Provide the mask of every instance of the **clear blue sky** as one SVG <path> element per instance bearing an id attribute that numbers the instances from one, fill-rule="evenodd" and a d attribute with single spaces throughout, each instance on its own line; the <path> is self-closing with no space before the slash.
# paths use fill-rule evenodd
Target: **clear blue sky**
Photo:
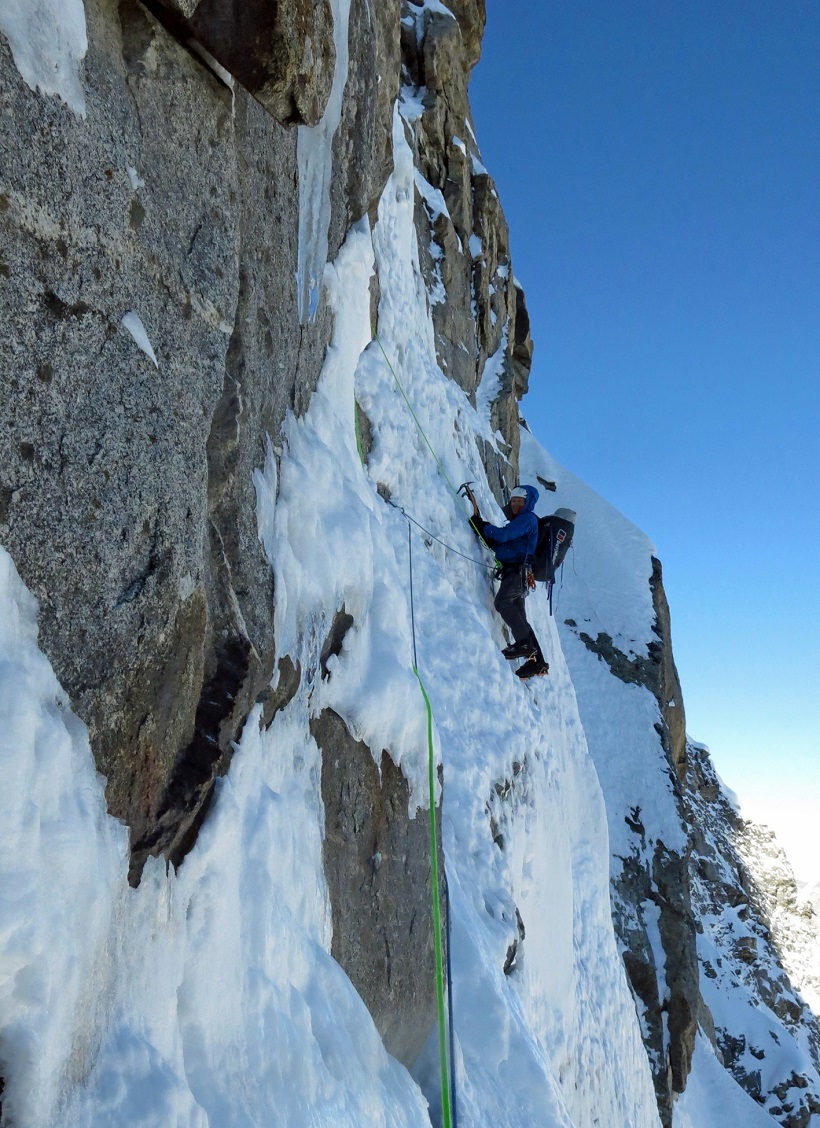
<path id="1" fill-rule="evenodd" d="M 820 282 L 820 4 L 815 0 L 688 0 L 684 5 L 665 0 L 489 0 L 483 55 L 469 86 L 483 160 L 497 183 L 510 228 L 514 270 L 526 290 L 535 346 L 534 368 L 524 413 L 543 445 L 648 533 L 662 558 L 690 734 L 711 746 L 720 774 L 745 798 L 771 802 L 795 818 L 816 822 L 814 848 L 820 866 Z"/>

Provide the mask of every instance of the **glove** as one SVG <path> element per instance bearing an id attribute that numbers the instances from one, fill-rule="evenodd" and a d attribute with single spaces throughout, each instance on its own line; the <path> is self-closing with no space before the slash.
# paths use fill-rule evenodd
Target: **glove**
<path id="1" fill-rule="evenodd" d="M 469 524 L 476 536 L 481 538 L 484 521 L 479 512 L 469 518 Z"/>
<path id="2" fill-rule="evenodd" d="M 528 590 L 534 590 L 536 587 L 536 582 L 531 565 L 525 565 L 525 576 L 526 586 Z"/>

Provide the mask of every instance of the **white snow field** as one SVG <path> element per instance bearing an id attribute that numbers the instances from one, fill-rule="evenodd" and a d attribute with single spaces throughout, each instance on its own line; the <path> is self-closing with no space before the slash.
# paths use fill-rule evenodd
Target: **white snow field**
<path id="1" fill-rule="evenodd" d="M 377 493 L 377 486 L 469 561 L 412 530 L 417 662 L 433 705 L 436 749 L 444 774 L 443 839 L 452 905 L 457 1085 L 460 1123 L 471 1128 L 649 1128 L 659 1123 L 647 1059 L 610 920 L 609 859 L 621 832 L 607 828 L 607 811 L 637 800 L 669 846 L 681 841 L 666 777 L 657 758 L 654 700 L 612 678 L 594 656 L 566 658 L 542 589 L 531 601 L 531 616 L 550 664 L 550 678 L 521 685 L 498 651 L 504 640 L 480 548 L 397 388 L 382 346 L 453 483 L 473 478 L 484 515 L 500 522 L 474 439 L 488 433 L 488 421 L 439 369 L 413 223 L 414 169 L 402 118 L 394 121 L 395 170 L 385 189 L 373 233 L 366 220 L 355 227 L 324 279 L 336 326 L 319 385 L 303 419 L 290 418 L 256 475 L 259 533 L 275 572 L 277 650 L 301 661 L 300 691 L 264 732 L 253 713 L 196 844 L 176 874 L 154 860 L 136 891 L 128 888 L 126 832 L 107 815 L 85 732 L 36 644 L 36 605 L 0 549 L 0 1043 L 3 1047 L 4 1115 L 21 1128 L 340 1126 L 360 1128 L 438 1124 L 436 1058 L 429 1045 L 414 1076 L 386 1054 L 369 1014 L 330 952 L 330 911 L 323 873 L 320 753 L 309 732 L 309 718 L 332 706 L 375 752 L 387 749 L 411 783 L 411 809 L 427 819 L 425 707 L 414 675 L 407 521 Z M 578 571 L 606 628 L 624 648 L 645 646 L 650 593 L 635 559 L 648 553 L 646 539 L 592 493 L 576 492 Z M 679 1104 L 684 1128 L 727 1128 L 764 1122 L 701 1042 L 690 1088 Z M 319 649 L 342 602 L 355 621 L 326 681 L 318 676 Z M 365 469 L 358 460 L 354 401 L 370 419 L 374 445 Z M 371 341 L 369 280 L 375 265 L 380 274 L 379 343 Z M 524 467 L 553 467 L 549 457 L 525 435 Z M 594 538 L 617 541 L 605 569 L 595 566 Z M 505 975 L 504 963 L 517 940 L 515 962 Z M 600 745 L 609 730 L 609 770 Z"/>
<path id="2" fill-rule="evenodd" d="M 718 1060 L 710 1043 L 703 1035 L 698 1034 L 691 1070 L 685 1091 L 675 1104 L 674 1117 L 675 1128 L 709 1128 L 713 1125 L 733 1125 L 737 1128 L 772 1128 L 774 1121 L 734 1080 Z"/>

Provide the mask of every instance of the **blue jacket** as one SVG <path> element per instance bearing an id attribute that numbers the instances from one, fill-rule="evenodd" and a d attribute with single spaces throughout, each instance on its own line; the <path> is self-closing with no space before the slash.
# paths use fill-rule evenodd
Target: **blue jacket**
<path id="1" fill-rule="evenodd" d="M 524 485 L 527 495 L 524 506 L 519 514 L 502 527 L 497 527 L 485 521 L 481 527 L 482 535 L 493 549 L 498 560 L 502 563 L 518 564 L 529 563 L 532 559 L 538 541 L 538 520 L 534 510 L 539 495 L 537 489 L 530 485 Z"/>

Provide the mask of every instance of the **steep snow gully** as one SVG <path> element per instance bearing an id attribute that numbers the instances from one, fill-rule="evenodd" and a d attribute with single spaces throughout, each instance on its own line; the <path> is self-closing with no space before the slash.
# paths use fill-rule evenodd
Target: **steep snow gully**
<path id="1" fill-rule="evenodd" d="M 109 814 L 87 731 L 38 643 L 38 606 L 5 548 L 0 548 L 0 1096 L 3 1128 L 223 1128 L 440 1125 L 438 1035 L 427 1020 L 411 1062 L 391 1056 L 361 995 L 333 955 L 333 910 L 325 852 L 329 830 L 319 720 L 333 714 L 354 741 L 371 750 L 381 777 L 392 764 L 407 784 L 405 820 L 429 819 L 427 716 L 413 668 L 415 659 L 429 694 L 451 918 L 455 1081 L 460 1125 L 491 1128 L 820 1127 L 820 1029 L 781 967 L 751 863 L 742 863 L 705 748 L 690 746 L 689 761 L 674 759 L 669 712 L 683 703 L 658 699 L 659 608 L 653 545 L 630 522 L 552 459 L 522 423 L 514 452 L 495 415 L 508 378 L 509 325 L 501 325 L 477 394 L 444 373 L 435 321 L 451 282 L 445 259 L 419 236 L 419 212 L 433 191 L 416 164 L 423 93 L 407 89 L 392 111 L 392 169 L 374 211 L 354 224 L 315 291 L 329 217 L 325 176 L 341 95 L 336 89 L 319 140 L 304 134 L 299 157 L 325 161 L 311 183 L 319 231 L 300 234 L 300 311 L 306 321 L 324 302 L 333 326 L 320 377 L 304 411 L 289 411 L 253 476 L 258 537 L 273 573 L 276 711 L 253 706 L 191 850 L 177 869 L 149 857 L 137 888 L 130 887 L 128 829 Z M 575 546 L 556 585 L 554 618 L 541 587 L 527 609 L 550 665 L 549 678 L 521 684 L 499 652 L 506 640 L 481 550 L 396 385 L 397 377 L 450 481 L 472 480 L 484 516 L 503 524 L 499 465 L 513 475 L 520 441 L 520 478 L 540 488 L 539 514 L 569 504 L 579 514 Z M 408 529 L 403 508 L 440 541 L 411 526 L 415 602 L 410 622 Z M 412 33 L 424 12 L 453 23 L 449 10 L 430 0 L 405 20 Z M 767 954 L 765 976 L 756 978 L 745 933 Z M 708 900 L 715 887 L 735 902 L 722 916 Z M 490 289 L 516 285 L 503 264 Z M 377 853 L 364 861 L 374 874 L 389 861 Z M 432 223 L 450 216 L 439 192 Z M 387 979 L 399 954 L 384 951 Z M 475 149 L 472 174 L 487 179 Z"/>

